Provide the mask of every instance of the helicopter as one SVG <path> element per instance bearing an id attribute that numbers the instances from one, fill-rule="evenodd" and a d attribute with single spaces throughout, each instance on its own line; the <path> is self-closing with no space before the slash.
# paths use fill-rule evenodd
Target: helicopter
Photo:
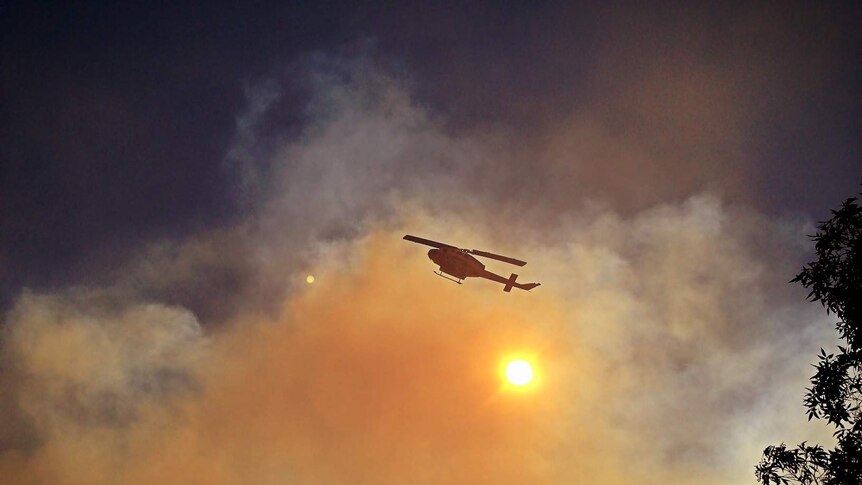
<path id="1" fill-rule="evenodd" d="M 472 255 L 493 259 L 518 266 L 525 266 L 526 262 L 517 259 L 488 252 L 472 249 L 465 249 L 419 237 L 406 234 L 403 239 L 412 242 L 429 246 L 434 248 L 428 251 L 428 257 L 439 266 L 439 271 L 433 271 L 439 276 L 461 285 L 463 280 L 469 277 L 480 277 L 504 284 L 503 292 L 510 292 L 513 287 L 528 291 L 540 285 L 540 283 L 516 283 L 518 274 L 512 273 L 509 279 L 486 270 L 484 265 Z"/>

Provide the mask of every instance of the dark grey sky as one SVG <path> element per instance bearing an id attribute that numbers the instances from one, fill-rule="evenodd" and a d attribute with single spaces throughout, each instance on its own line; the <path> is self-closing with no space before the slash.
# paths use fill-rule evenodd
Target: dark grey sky
<path id="1" fill-rule="evenodd" d="M 855 193 L 860 179 L 860 46 L 862 11 L 855 2 L 769 6 L 730 2 L 706 7 L 670 3 L 655 9 L 623 3 L 571 6 L 570 2 L 512 5 L 491 2 L 438 4 L 430 7 L 345 2 L 154 6 L 149 3 L 107 6 L 100 2 L 43 3 L 7 2 L 0 9 L 0 294 L 4 306 L 20 288 L 73 284 L 93 260 L 117 255 L 155 238 L 175 238 L 232 223 L 243 215 L 234 195 L 235 177 L 222 163 L 233 139 L 237 118 L 246 107 L 245 89 L 264 79 L 290 75 L 292 64 L 315 53 L 348 56 L 360 51 L 409 81 L 413 95 L 457 137 L 491 127 L 509 135 L 521 156 L 502 170 L 516 181 L 533 174 L 532 153 L 570 150 L 564 145 L 546 146 L 577 113 L 583 113 L 611 139 L 628 140 L 647 160 L 638 164 L 619 163 L 600 149 L 593 156 L 594 167 L 577 176 L 577 189 L 622 210 L 642 208 L 666 200 L 677 200 L 706 188 L 770 214 L 821 218 L 844 197 Z M 303 123 L 304 90 L 298 88 L 270 113 L 270 124 L 285 134 Z M 518 188 L 526 200 L 545 192 L 540 167 L 536 181 Z M 554 183 L 569 183 L 568 178 L 544 175 Z M 581 202 L 552 200 L 549 205 Z"/>

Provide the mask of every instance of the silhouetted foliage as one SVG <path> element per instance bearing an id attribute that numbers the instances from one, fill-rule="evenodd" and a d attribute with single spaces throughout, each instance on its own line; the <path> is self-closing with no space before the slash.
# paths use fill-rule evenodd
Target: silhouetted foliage
<path id="1" fill-rule="evenodd" d="M 785 444 L 767 447 L 756 469 L 756 477 L 762 484 L 789 484 L 862 485 L 862 363 L 862 232 L 862 209 L 854 197 L 843 202 L 840 209 L 832 211 L 832 218 L 820 224 L 814 238 L 817 260 L 808 264 L 791 282 L 799 283 L 810 290 L 808 297 L 811 301 L 819 301 L 826 309 L 828 314 L 834 314 L 839 320 L 835 325 L 846 346 L 839 345 L 836 353 L 828 353 L 821 348 L 815 374 L 804 398 L 808 419 L 823 419 L 836 428 L 837 445 L 833 450 L 825 451 L 821 445 L 808 445 L 804 442 L 794 449 L 788 449 Z"/>

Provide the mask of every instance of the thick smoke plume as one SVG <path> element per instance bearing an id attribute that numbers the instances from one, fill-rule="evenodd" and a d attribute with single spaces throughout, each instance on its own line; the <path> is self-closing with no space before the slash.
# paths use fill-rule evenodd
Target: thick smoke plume
<path id="1" fill-rule="evenodd" d="M 120 270 L 99 268 L 113 282 L 107 290 L 72 288 L 51 294 L 23 293 L 5 318 L 4 361 L 26 443 L 0 453 L 0 474 L 12 483 L 679 483 L 748 482 L 762 444 L 789 437 L 819 437 L 822 430 L 796 427 L 802 406 L 790 406 L 808 374 L 807 361 L 798 357 L 825 340 L 806 325 L 819 318 L 796 291 L 784 286 L 801 252 L 801 224 L 771 221 L 752 210 L 707 193 L 621 212 L 578 192 L 578 184 L 554 177 L 590 169 L 577 154 L 605 153 L 582 135 L 570 161 L 537 153 L 528 171 L 505 134 L 492 130 L 457 137 L 410 96 L 409 84 L 385 73 L 363 58 L 351 61 L 314 60 L 288 72 L 303 75 L 309 101 L 299 128 L 275 123 L 284 92 L 297 86 L 272 80 L 250 89 L 250 107 L 226 164 L 239 173 L 238 191 L 247 203 L 247 217 L 235 225 L 181 241 L 153 243 Z M 472 280 L 460 287 L 432 276 L 424 248 L 400 240 L 406 232 L 528 259 L 520 279 L 544 284 L 533 292 L 505 294 L 494 283 Z M 517 393 L 502 387 L 498 367 L 506 355 L 535 354 L 540 380 L 531 391 Z M 643 160 L 622 150 L 613 162 L 624 168 Z M 308 272 L 318 277 L 313 286 L 303 283 Z M 502 263 L 489 263 L 489 269 L 508 272 Z"/>

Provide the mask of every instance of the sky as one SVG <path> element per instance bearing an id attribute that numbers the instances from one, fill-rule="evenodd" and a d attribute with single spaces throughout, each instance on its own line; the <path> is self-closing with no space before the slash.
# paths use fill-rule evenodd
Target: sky
<path id="1" fill-rule="evenodd" d="M 174 5 L 6 2 L 0 8 L 0 450 L 0 474 L 13 483 L 388 483 L 705 484 L 754 483 L 753 466 L 770 443 L 831 442 L 831 429 L 805 420 L 802 398 L 817 350 L 837 344 L 832 320 L 789 281 L 814 254 L 808 235 L 843 199 L 857 194 L 862 180 L 860 60 L 862 9 L 853 3 L 668 3 L 658 7 L 626 2 L 440 3 L 433 5 L 341 2 Z M 471 279 L 459 286 L 436 277 L 424 247 L 401 240 L 405 233 L 525 259 L 519 281 L 543 283 L 533 291 L 503 293 L 498 283 Z M 498 368 L 508 357 L 527 355 L 535 366 L 537 381 L 523 392 L 504 385 Z M 513 268 L 486 260 L 489 270 L 504 274 Z"/>

